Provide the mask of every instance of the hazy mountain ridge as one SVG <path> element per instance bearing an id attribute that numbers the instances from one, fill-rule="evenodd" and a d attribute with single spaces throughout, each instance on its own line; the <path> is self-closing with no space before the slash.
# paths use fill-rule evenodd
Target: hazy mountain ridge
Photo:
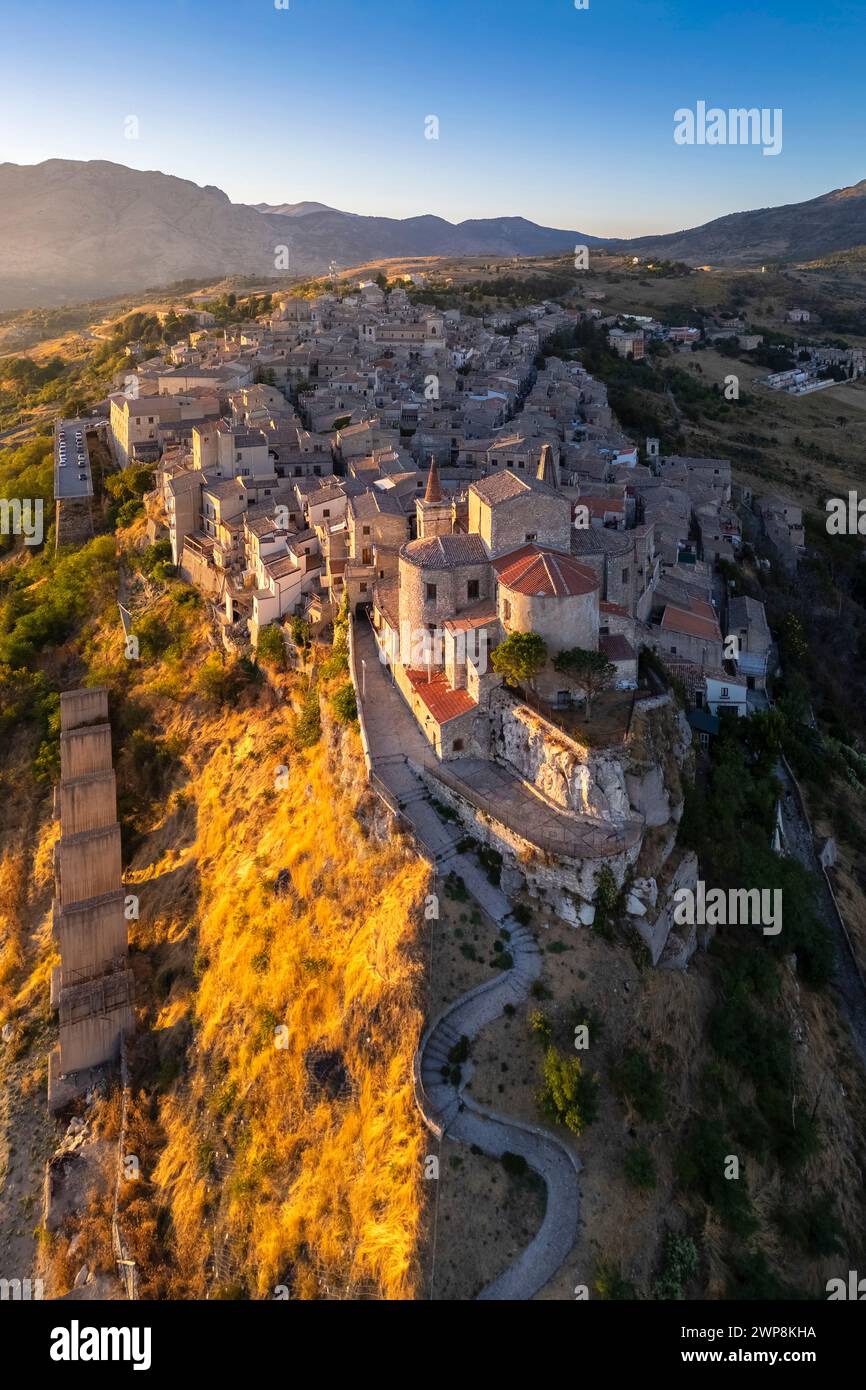
<path id="1" fill-rule="evenodd" d="M 519 216 L 451 222 L 431 214 L 399 220 L 348 213 L 314 202 L 247 205 L 233 204 L 222 190 L 155 171 L 139 171 L 106 161 L 71 161 L 56 159 L 32 166 L 0 163 L 0 309 L 59 303 L 193 279 L 205 279 L 230 274 L 273 276 L 278 246 L 290 247 L 289 274 L 310 275 L 325 272 L 332 260 L 344 267 L 388 257 L 436 255 L 532 256 L 567 252 L 580 244 L 701 263 L 744 265 L 787 259 L 815 259 L 866 243 L 866 181 L 799 204 L 730 214 L 694 229 L 626 241 L 540 226 Z"/>

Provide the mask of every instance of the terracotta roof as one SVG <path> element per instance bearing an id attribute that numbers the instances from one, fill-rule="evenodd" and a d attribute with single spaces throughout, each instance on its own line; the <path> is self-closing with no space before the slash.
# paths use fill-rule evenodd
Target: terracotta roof
<path id="1" fill-rule="evenodd" d="M 628 618 L 629 616 L 628 610 L 623 606 L 607 600 L 602 600 L 599 604 L 599 611 L 602 613 Z"/>
<path id="2" fill-rule="evenodd" d="M 374 592 L 374 606 L 381 614 L 390 627 L 396 631 L 399 627 L 399 583 L 395 580 L 381 581 L 376 584 Z"/>
<path id="3" fill-rule="evenodd" d="M 432 456 L 423 501 L 431 503 L 437 503 L 444 501 L 444 495 L 441 487 L 438 464 L 435 456 Z"/>
<path id="4" fill-rule="evenodd" d="M 716 641 L 721 641 L 721 634 L 716 617 L 710 619 L 693 612 L 680 609 L 669 605 L 665 608 L 661 623 L 661 629 L 679 632 L 700 638 L 705 638 Z"/>
<path id="5" fill-rule="evenodd" d="M 624 554 L 630 551 L 632 543 L 631 538 L 633 533 L 625 531 L 618 531 L 602 527 L 590 526 L 583 528 L 572 527 L 571 536 L 571 551 L 576 554 Z"/>
<path id="6" fill-rule="evenodd" d="M 494 473 L 487 477 L 472 484 L 470 490 L 490 505 L 494 505 L 520 495 L 526 494 L 532 490 L 528 482 L 520 478 L 513 472 L 508 470 L 498 473 Z"/>
<path id="7" fill-rule="evenodd" d="M 456 618 L 446 621 L 444 626 L 447 631 L 465 631 L 486 626 L 497 621 L 498 617 L 495 605 L 490 599 L 482 599 L 460 613 Z"/>
<path id="8" fill-rule="evenodd" d="M 565 597 L 591 593 L 599 589 L 599 582 L 592 569 L 576 561 L 569 555 L 535 545 L 527 545 L 497 559 L 494 564 L 500 583 L 511 590 L 526 595 Z"/>
<path id="9" fill-rule="evenodd" d="M 606 513 L 625 513 L 625 501 L 621 498 L 602 497 L 583 495 L 575 506 L 586 506 L 591 515 L 603 518 Z"/>
<path id="10" fill-rule="evenodd" d="M 636 656 L 634 649 L 627 639 L 621 634 L 599 634 L 599 649 L 613 662 L 634 660 Z"/>
<path id="11" fill-rule="evenodd" d="M 404 545 L 399 554 L 419 568 L 444 570 L 463 565 L 476 565 L 488 563 L 488 556 L 481 537 L 475 533 L 455 533 L 414 540 Z"/>
<path id="12" fill-rule="evenodd" d="M 426 670 L 407 669 L 406 673 L 414 692 L 419 696 L 436 722 L 441 725 L 476 708 L 476 704 L 466 690 L 455 690 L 449 684 L 443 670 L 436 672 L 430 681 Z"/>

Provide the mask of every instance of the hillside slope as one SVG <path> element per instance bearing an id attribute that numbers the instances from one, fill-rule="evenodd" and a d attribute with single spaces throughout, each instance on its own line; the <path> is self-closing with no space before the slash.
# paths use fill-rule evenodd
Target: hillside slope
<path id="1" fill-rule="evenodd" d="M 866 179 L 855 185 L 835 190 L 805 202 L 730 214 L 695 228 L 657 237 L 640 238 L 618 246 L 642 255 L 657 255 L 693 264 L 756 265 L 773 261 L 814 259 L 856 246 L 866 241 Z"/>

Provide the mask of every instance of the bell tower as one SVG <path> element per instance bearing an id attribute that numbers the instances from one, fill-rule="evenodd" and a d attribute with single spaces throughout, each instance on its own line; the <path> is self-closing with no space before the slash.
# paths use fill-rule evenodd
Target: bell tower
<path id="1" fill-rule="evenodd" d="M 434 455 L 431 460 L 427 483 L 423 498 L 416 498 L 417 535 L 419 539 L 452 533 L 452 509 L 450 499 L 446 497 L 442 490 L 437 462 Z"/>

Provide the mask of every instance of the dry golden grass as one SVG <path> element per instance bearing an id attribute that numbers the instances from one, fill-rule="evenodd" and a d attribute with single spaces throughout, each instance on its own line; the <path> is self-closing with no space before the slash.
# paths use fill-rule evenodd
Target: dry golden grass
<path id="1" fill-rule="evenodd" d="M 372 1285 L 383 1298 L 412 1296 L 419 1234 L 421 1129 L 411 1093 L 411 1061 L 421 1022 L 415 937 L 429 870 L 397 843 L 378 844 L 365 839 L 325 746 L 296 757 L 285 789 L 273 788 L 279 759 L 265 750 L 274 740 L 276 716 L 248 713 L 224 716 L 213 752 L 187 784 L 197 810 L 199 836 L 188 851 L 201 883 L 196 938 L 198 990 L 176 984 L 158 1022 L 174 1027 L 188 1008 L 197 1036 L 188 1079 L 168 1096 L 161 1113 L 167 1140 L 153 1177 L 172 1213 L 180 1267 L 199 1265 L 211 1221 L 233 1250 L 243 1285 L 264 1296 L 298 1264 L 325 1270 L 331 1289 Z M 310 1075 L 312 1052 L 339 1054 L 346 1077 L 345 1095 L 333 1095 Z M 287 897 L 276 897 L 272 884 L 280 869 L 288 869 L 293 883 Z M 140 886 L 146 916 L 151 876 L 145 867 Z"/>
<path id="2" fill-rule="evenodd" d="M 0 858 L 0 1005 L 5 1011 L 11 1003 L 14 992 L 14 986 L 24 961 L 25 943 L 22 922 L 22 910 L 27 899 L 27 858 L 22 848 L 8 849 Z"/>

